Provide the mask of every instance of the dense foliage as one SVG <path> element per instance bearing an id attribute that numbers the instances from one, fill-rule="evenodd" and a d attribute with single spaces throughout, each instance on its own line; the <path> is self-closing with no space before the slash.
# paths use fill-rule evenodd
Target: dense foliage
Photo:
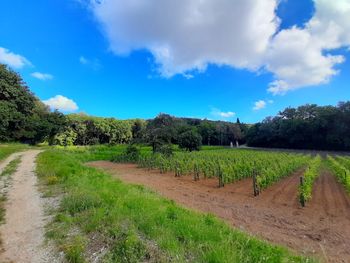
<path id="1" fill-rule="evenodd" d="M 183 149 L 190 151 L 196 151 L 200 149 L 202 142 L 202 138 L 200 134 L 195 130 L 189 130 L 185 132 L 184 132 L 180 135 L 178 139 L 178 143 L 180 148 Z"/>
<path id="2" fill-rule="evenodd" d="M 337 107 L 331 106 L 304 105 L 297 108 L 288 108 L 281 112 L 275 117 L 270 117 L 266 119 L 261 123 L 253 125 L 249 130 L 246 138 L 249 146 L 266 147 L 291 148 L 306 149 L 341 150 L 350 150 L 350 102 L 340 102 Z"/>
<path id="3" fill-rule="evenodd" d="M 58 133 L 65 124 L 65 118 L 60 112 L 50 112 L 48 108 L 38 99 L 31 93 L 19 75 L 13 71 L 9 69 L 4 65 L 0 64 L 0 141 L 17 141 L 35 144 L 47 140 L 52 140 L 56 133 Z"/>
<path id="4" fill-rule="evenodd" d="M 156 118 L 145 121 L 140 119 L 132 120 L 117 120 L 113 118 L 106 118 L 94 117 L 83 114 L 70 114 L 66 116 L 68 125 L 55 137 L 54 143 L 62 146 L 81 145 L 110 144 L 138 143 L 151 145 L 154 152 L 160 152 L 165 148 L 169 148 L 171 144 L 178 144 L 183 148 L 191 151 L 198 150 L 202 144 L 225 145 L 229 146 L 231 142 L 235 143 L 236 141 L 243 142 L 244 137 L 243 135 L 246 128 L 245 124 L 224 122 L 217 122 L 195 119 L 178 118 L 165 114 L 159 114 Z"/>
<path id="5" fill-rule="evenodd" d="M 110 144 L 118 144 L 129 143 L 133 137 L 133 121 L 127 121 L 117 120 L 113 118 L 103 118 L 88 116 L 84 114 L 71 114 L 66 116 L 68 125 L 66 127 L 63 131 L 55 136 L 54 143 L 62 146 L 81 145 Z"/>
<path id="6" fill-rule="evenodd" d="M 157 148 L 164 144 L 168 144 L 172 143 L 181 145 L 182 148 L 189 150 L 198 150 L 201 144 L 206 145 L 224 145 L 229 146 L 230 144 L 235 142 L 244 143 L 244 134 L 246 130 L 246 125 L 240 123 L 239 120 L 235 123 L 216 121 L 203 120 L 190 118 L 179 118 L 171 116 L 167 114 L 159 114 L 156 118 L 148 121 L 146 129 L 144 131 L 144 142 L 147 142 L 151 144 L 154 152 L 157 152 Z"/>

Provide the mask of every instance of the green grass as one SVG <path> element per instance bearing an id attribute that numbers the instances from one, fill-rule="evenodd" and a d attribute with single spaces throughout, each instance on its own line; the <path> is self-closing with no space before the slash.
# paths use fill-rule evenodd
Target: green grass
<path id="1" fill-rule="evenodd" d="M 18 166 L 18 165 L 21 161 L 20 157 L 17 157 L 17 158 L 11 161 L 3 170 L 0 175 L 0 177 L 9 176 L 13 174 L 16 170 Z"/>
<path id="2" fill-rule="evenodd" d="M 103 246 L 108 248 L 108 252 L 104 257 L 102 262 L 231 262 L 314 262 L 309 259 L 295 255 L 284 248 L 270 244 L 234 229 L 212 215 L 199 213 L 183 208 L 144 187 L 126 184 L 112 178 L 107 174 L 99 170 L 85 166 L 82 162 L 99 159 L 110 159 L 121 147 L 84 147 L 64 149 L 52 149 L 40 154 L 38 159 L 37 174 L 49 193 L 62 194 L 63 198 L 47 231 L 47 237 L 55 240 L 58 246 L 65 254 L 67 262 L 85 262 L 86 255 L 99 250 Z"/>
<path id="3" fill-rule="evenodd" d="M 28 148 L 28 146 L 23 144 L 18 144 L 12 143 L 14 144 L 0 144 L 0 161 L 4 159 L 13 153 L 23 150 L 27 148 Z"/>

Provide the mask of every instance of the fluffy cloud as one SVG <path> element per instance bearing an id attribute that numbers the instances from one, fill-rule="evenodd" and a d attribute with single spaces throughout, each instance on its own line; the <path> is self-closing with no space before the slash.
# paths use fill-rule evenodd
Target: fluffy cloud
<path id="1" fill-rule="evenodd" d="M 53 79 L 53 76 L 50 74 L 43 73 L 37 72 L 35 72 L 31 74 L 31 76 L 40 80 L 49 80 Z"/>
<path id="2" fill-rule="evenodd" d="M 268 91 L 274 94 L 283 94 L 290 90 L 311 86 L 328 83 L 332 77 L 338 73 L 334 66 L 343 62 L 345 57 L 338 55 L 333 55 L 329 54 L 330 50 L 350 46 L 350 9 L 350 0 L 339 0 L 335 1 L 321 0 L 315 0 L 316 12 L 311 20 L 302 28 L 295 27 L 280 31 L 272 40 L 266 56 L 266 68 L 275 75 L 276 80 L 270 84 Z"/>
<path id="3" fill-rule="evenodd" d="M 215 118 L 224 119 L 228 119 L 234 117 L 236 114 L 235 113 L 230 111 L 226 112 L 224 112 L 216 108 L 212 108 L 211 115 L 215 117 Z"/>
<path id="4" fill-rule="evenodd" d="M 111 50 L 118 55 L 126 55 L 135 50 L 146 49 L 152 53 L 160 73 L 165 77 L 170 77 L 176 74 L 181 74 L 192 77 L 193 71 L 204 72 L 209 64 L 226 65 L 236 68 L 246 69 L 254 71 L 265 69 L 273 74 L 275 79 L 269 86 L 268 91 L 273 94 L 282 94 L 299 88 L 327 83 L 332 77 L 338 73 L 336 66 L 344 61 L 344 56 L 329 54 L 332 50 L 350 46 L 350 0 L 314 0 L 316 12 L 312 18 L 302 28 L 294 27 L 279 31 L 279 19 L 276 14 L 276 9 L 280 0 L 218 0 L 214 1 L 204 0 L 106 0 L 102 1 L 90 0 L 90 7 L 100 24 L 109 41 Z"/>
<path id="5" fill-rule="evenodd" d="M 56 109 L 59 110 L 66 112 L 72 112 L 78 110 L 78 107 L 76 103 L 72 100 L 68 98 L 61 95 L 56 95 L 56 96 L 51 98 L 47 100 L 44 100 L 43 103 L 51 108 L 51 109 L 56 110 Z"/>
<path id="6" fill-rule="evenodd" d="M 31 63 L 24 57 L 18 54 L 16 54 L 11 52 L 7 49 L 6 48 L 0 47 L 0 63 L 2 63 L 14 68 L 18 69 L 23 67 L 26 65 L 31 65 Z"/>
<path id="7" fill-rule="evenodd" d="M 260 101 L 256 101 L 254 104 L 253 110 L 260 110 L 265 108 L 267 104 L 264 100 L 258 100 Z"/>
<path id="8" fill-rule="evenodd" d="M 109 40 L 111 48 L 116 54 L 123 55 L 139 49 L 147 49 L 152 53 L 162 75 L 166 77 L 170 77 L 176 74 L 183 74 L 190 71 L 204 71 L 209 63 L 214 63 L 220 65 L 228 65 L 239 68 L 256 69 L 260 67 L 262 58 L 268 46 L 270 39 L 278 27 L 278 20 L 275 15 L 275 10 L 277 6 L 277 0 L 218 0 L 214 1 L 192 0 L 107 0 L 103 1 L 92 1 L 91 6 L 95 15 L 100 22 Z"/>

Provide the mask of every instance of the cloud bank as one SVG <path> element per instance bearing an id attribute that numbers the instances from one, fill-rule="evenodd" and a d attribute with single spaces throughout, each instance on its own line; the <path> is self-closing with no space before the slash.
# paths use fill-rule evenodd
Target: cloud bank
<path id="1" fill-rule="evenodd" d="M 235 68 L 256 71 L 266 70 L 272 73 L 275 79 L 269 86 L 268 91 L 273 94 L 283 94 L 291 90 L 327 83 L 332 77 L 338 73 L 336 66 L 344 61 L 344 56 L 329 54 L 340 47 L 350 47 L 350 0 L 314 0 L 316 12 L 310 21 L 305 24 L 303 28 L 294 27 L 279 31 L 279 19 L 276 14 L 279 0 L 176 0 L 110 0 L 96 1 L 90 0 L 90 6 L 92 11 L 109 41 L 111 50 L 118 55 L 127 55 L 136 50 L 146 49 L 152 53 L 161 75 L 165 77 L 171 77 L 177 74 L 190 75 L 194 72 L 204 72 L 209 64 L 224 65 Z"/>

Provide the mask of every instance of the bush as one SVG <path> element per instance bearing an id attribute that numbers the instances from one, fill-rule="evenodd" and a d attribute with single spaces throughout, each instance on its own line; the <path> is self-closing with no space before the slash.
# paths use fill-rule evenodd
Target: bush
<path id="1" fill-rule="evenodd" d="M 165 156 L 166 157 L 171 157 L 173 154 L 173 149 L 171 144 L 164 144 L 160 145 L 157 149 L 156 147 L 156 152 L 154 153 L 159 153 Z"/>
<path id="2" fill-rule="evenodd" d="M 193 130 L 188 130 L 190 131 L 183 132 L 178 138 L 178 142 L 179 146 L 181 149 L 185 149 L 189 151 L 199 151 L 202 144 L 202 138 L 200 134 L 197 131 Z"/>
<path id="3" fill-rule="evenodd" d="M 126 149 L 124 154 L 126 159 L 126 160 L 131 161 L 137 161 L 139 159 L 140 155 L 140 151 L 138 147 L 136 145 L 130 144 Z"/>

